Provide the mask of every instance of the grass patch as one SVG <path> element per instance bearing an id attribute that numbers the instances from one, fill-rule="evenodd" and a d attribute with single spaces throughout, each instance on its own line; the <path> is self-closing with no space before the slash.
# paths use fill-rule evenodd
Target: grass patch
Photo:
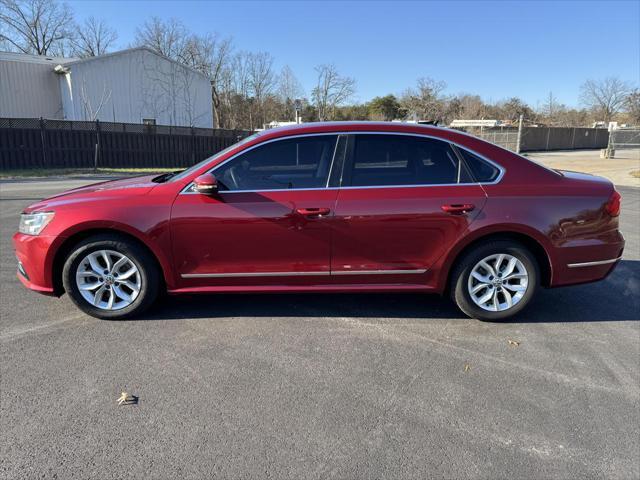
<path id="1" fill-rule="evenodd" d="M 12 169 L 0 171 L 0 178 L 43 177 L 82 175 L 132 175 L 159 174 L 181 170 L 177 167 L 175 168 L 98 168 L 97 170 L 91 169 L 68 169 L 64 168 L 46 169 Z"/>
<path id="2" fill-rule="evenodd" d="M 635 170 L 630 172 L 630 175 L 635 178 L 640 178 L 640 170 Z"/>

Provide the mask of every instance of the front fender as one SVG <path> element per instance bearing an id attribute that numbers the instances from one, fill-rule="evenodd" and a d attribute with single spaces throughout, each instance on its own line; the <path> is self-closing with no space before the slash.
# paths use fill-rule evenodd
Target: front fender
<path id="1" fill-rule="evenodd" d="M 45 259 L 45 276 L 52 279 L 52 286 L 55 273 L 56 262 L 62 261 L 59 255 L 65 255 L 74 244 L 92 234 L 105 233 L 120 233 L 134 238 L 147 247 L 156 258 L 161 268 L 166 285 L 171 289 L 175 284 L 175 277 L 169 256 L 170 248 L 170 241 L 167 222 L 159 225 L 150 231 L 145 232 L 120 222 L 109 220 L 92 220 L 72 225 L 60 232 L 50 246 Z"/>

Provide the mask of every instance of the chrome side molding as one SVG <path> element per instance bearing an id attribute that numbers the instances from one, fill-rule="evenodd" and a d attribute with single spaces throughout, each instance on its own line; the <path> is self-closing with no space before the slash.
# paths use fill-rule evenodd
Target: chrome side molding
<path id="1" fill-rule="evenodd" d="M 427 269 L 415 269 L 411 270 L 366 270 L 362 271 L 358 270 L 344 270 L 332 271 L 330 275 L 364 275 L 371 274 L 375 275 L 386 274 L 421 274 L 426 273 Z"/>
<path id="2" fill-rule="evenodd" d="M 568 264 L 566 265 L 570 268 L 575 268 L 588 267 L 609 264 L 614 263 L 618 261 L 623 257 L 621 256 L 616 258 L 599 261 L 586 262 L 580 263 L 575 263 Z"/>
<path id="3" fill-rule="evenodd" d="M 191 278 L 223 278 L 262 277 L 270 277 L 309 276 L 323 276 L 346 275 L 387 275 L 410 274 L 421 274 L 426 273 L 427 269 L 414 269 L 410 270 L 353 270 L 327 271 L 295 272 L 254 272 L 220 273 L 203 273 L 181 274 L 181 277 L 186 279 Z"/>

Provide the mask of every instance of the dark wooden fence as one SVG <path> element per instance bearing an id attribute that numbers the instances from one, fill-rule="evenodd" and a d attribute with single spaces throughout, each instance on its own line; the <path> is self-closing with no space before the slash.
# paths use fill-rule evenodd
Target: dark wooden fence
<path id="1" fill-rule="evenodd" d="M 0 169 L 65 168 L 160 168 L 187 167 L 235 143 L 252 132 L 241 130 L 229 130 L 118 123 L 35 119 L 22 119 L 0 118 Z"/>
<path id="2" fill-rule="evenodd" d="M 521 151 L 545 151 L 562 150 L 585 149 L 602 149 L 607 147 L 609 137 L 609 133 L 606 129 L 598 128 L 562 127 L 523 127 Z"/>

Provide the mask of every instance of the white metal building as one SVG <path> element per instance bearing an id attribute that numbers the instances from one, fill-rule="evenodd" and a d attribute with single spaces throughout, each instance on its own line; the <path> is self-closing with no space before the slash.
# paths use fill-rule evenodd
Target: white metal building
<path id="1" fill-rule="evenodd" d="M 0 117 L 30 118 L 35 117 L 75 120 L 95 120 L 134 123 L 153 122 L 157 124 L 204 127 L 211 128 L 213 121 L 210 83 L 206 76 L 143 47 L 83 59 L 59 58 L 10 53 L 0 53 Z"/>

